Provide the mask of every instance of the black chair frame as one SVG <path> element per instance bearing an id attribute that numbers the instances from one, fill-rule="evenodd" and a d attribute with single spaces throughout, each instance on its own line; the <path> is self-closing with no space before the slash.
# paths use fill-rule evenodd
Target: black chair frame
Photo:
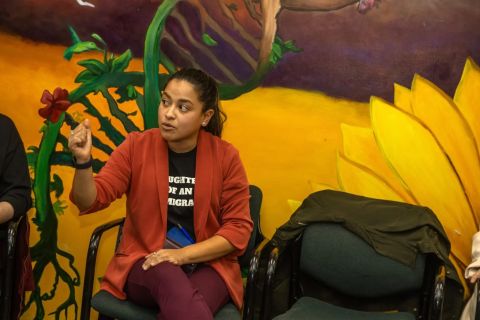
<path id="1" fill-rule="evenodd" d="M 21 221 L 24 217 L 22 216 L 18 219 L 9 221 L 6 231 L 6 252 L 5 273 L 2 275 L 3 279 L 2 284 L 2 288 L 0 288 L 0 319 L 5 320 L 10 320 L 12 299 L 15 290 L 14 285 L 14 278 L 16 249 L 17 237 L 17 232 Z"/>

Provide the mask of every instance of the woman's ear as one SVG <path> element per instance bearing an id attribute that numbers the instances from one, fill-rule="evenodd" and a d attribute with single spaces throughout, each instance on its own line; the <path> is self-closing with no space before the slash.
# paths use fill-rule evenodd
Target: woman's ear
<path id="1" fill-rule="evenodd" d="M 215 111 L 212 109 L 208 109 L 208 110 L 204 112 L 203 117 L 202 126 L 205 127 L 207 126 L 210 120 L 214 114 Z"/>

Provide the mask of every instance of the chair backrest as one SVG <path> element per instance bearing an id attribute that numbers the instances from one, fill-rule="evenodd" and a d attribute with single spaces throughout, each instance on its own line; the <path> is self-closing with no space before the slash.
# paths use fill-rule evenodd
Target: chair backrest
<path id="1" fill-rule="evenodd" d="M 426 261 L 425 255 L 418 255 L 414 269 L 401 263 L 378 253 L 367 243 L 359 237 L 345 228 L 341 224 L 331 223 L 316 223 L 307 227 L 303 235 L 301 247 L 299 266 L 300 271 L 307 274 L 312 278 L 323 283 L 339 292 L 350 296 L 364 298 L 371 298 L 389 296 L 420 290 L 423 286 Z"/>
<path id="2" fill-rule="evenodd" d="M 251 218 L 254 224 L 253 229 L 245 254 L 239 257 L 239 262 L 241 267 L 248 267 L 255 248 L 257 244 L 263 240 L 263 236 L 261 232 L 260 225 L 260 212 L 262 200 L 263 196 L 260 188 L 254 185 L 249 185 L 250 197 L 250 202 L 249 200 L 250 212 Z"/>

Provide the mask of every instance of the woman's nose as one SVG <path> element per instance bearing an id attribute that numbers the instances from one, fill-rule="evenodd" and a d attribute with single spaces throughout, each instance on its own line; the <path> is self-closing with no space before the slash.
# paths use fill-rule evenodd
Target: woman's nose
<path id="1" fill-rule="evenodd" d="M 166 108 L 165 112 L 165 116 L 168 118 L 173 118 L 175 117 L 174 106 L 172 105 L 167 108 Z"/>

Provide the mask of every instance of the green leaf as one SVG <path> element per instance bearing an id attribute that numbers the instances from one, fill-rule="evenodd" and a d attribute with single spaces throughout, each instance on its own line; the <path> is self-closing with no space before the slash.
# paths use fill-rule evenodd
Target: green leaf
<path id="1" fill-rule="evenodd" d="M 90 41 L 83 41 L 85 42 L 80 42 L 72 46 L 72 49 L 73 53 L 78 53 L 96 50 L 98 51 L 102 51 L 94 42 Z"/>
<path id="2" fill-rule="evenodd" d="M 76 54 L 89 51 L 94 51 L 94 50 L 98 51 L 102 51 L 103 50 L 99 49 L 95 43 L 91 41 L 86 41 L 84 42 L 80 42 L 76 43 L 69 47 L 64 51 L 64 57 L 68 60 L 72 59 L 73 54 Z"/>
<path id="3" fill-rule="evenodd" d="M 127 91 L 128 97 L 132 99 L 136 99 L 137 95 L 137 92 L 133 85 L 128 85 L 127 87 Z"/>
<path id="4" fill-rule="evenodd" d="M 87 60 L 82 60 L 77 63 L 79 65 L 86 68 L 90 72 L 95 75 L 100 75 L 106 72 L 107 72 L 107 66 L 102 63 L 101 61 L 94 59 L 85 59 Z"/>
<path id="5" fill-rule="evenodd" d="M 50 192 L 55 191 L 55 197 L 57 198 L 61 196 L 62 193 L 63 195 L 64 189 L 63 182 L 60 177 L 56 174 L 53 174 L 53 180 L 50 184 Z"/>
<path id="6" fill-rule="evenodd" d="M 45 122 L 44 125 L 41 125 L 43 126 L 39 129 L 39 133 L 45 134 L 47 130 L 47 126 Z"/>
<path id="7" fill-rule="evenodd" d="M 69 30 L 73 45 L 74 44 L 81 42 L 81 41 L 78 35 L 72 26 L 69 25 L 68 27 L 68 31 Z"/>
<path id="8" fill-rule="evenodd" d="M 88 70 L 84 70 L 74 79 L 75 83 L 83 83 L 95 80 L 97 78 L 93 73 Z"/>
<path id="9" fill-rule="evenodd" d="M 284 42 L 279 36 L 276 36 L 272 45 L 272 48 L 269 59 L 272 64 L 275 64 L 279 62 L 287 52 L 293 52 L 295 53 L 303 51 L 295 45 L 294 41 L 290 40 Z"/>
<path id="10" fill-rule="evenodd" d="M 115 91 L 120 97 L 120 98 L 116 100 L 120 103 L 136 99 L 138 94 L 134 86 L 130 85 L 125 86 L 121 87 L 120 87 Z"/>
<path id="11" fill-rule="evenodd" d="M 103 44 L 105 48 L 108 47 L 106 43 L 101 36 L 95 33 L 94 33 L 90 35 L 92 36 L 91 37 L 98 41 L 102 44 Z"/>
<path id="12" fill-rule="evenodd" d="M 112 71 L 115 72 L 120 72 L 125 70 L 128 66 L 132 58 L 132 55 L 130 49 L 128 49 L 121 55 L 113 59 L 112 64 Z"/>
<path id="13" fill-rule="evenodd" d="M 52 204 L 53 208 L 54 211 L 56 215 L 63 215 L 66 208 L 68 208 L 65 201 L 57 200 Z"/>
<path id="14" fill-rule="evenodd" d="M 287 40 L 289 41 L 285 42 L 285 48 L 289 50 L 287 51 L 294 52 L 299 52 L 303 51 L 302 49 L 296 46 L 294 41 L 292 40 Z"/>
<path id="15" fill-rule="evenodd" d="M 275 42 L 272 45 L 272 49 L 270 54 L 270 58 L 269 59 L 271 63 L 276 64 L 281 59 L 282 55 L 282 51 L 279 45 Z"/>
<path id="16" fill-rule="evenodd" d="M 218 44 L 211 36 L 206 33 L 203 33 L 202 35 L 202 39 L 203 43 L 209 46 L 216 46 Z"/>
<path id="17" fill-rule="evenodd" d="M 78 74 L 74 81 L 76 83 L 82 83 L 94 80 L 96 78 L 94 74 L 88 70 L 84 70 Z"/>

